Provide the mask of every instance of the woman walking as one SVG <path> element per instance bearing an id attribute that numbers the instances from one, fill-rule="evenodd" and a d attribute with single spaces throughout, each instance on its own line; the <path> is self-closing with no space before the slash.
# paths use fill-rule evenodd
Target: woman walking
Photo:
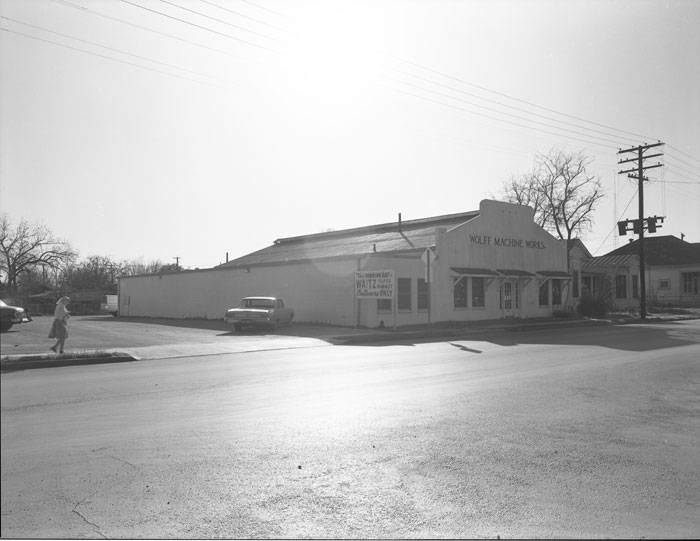
<path id="1" fill-rule="evenodd" d="M 56 352 L 58 347 L 60 353 L 64 354 L 64 343 L 68 336 L 68 320 L 70 314 L 66 307 L 70 300 L 68 296 L 63 296 L 57 301 L 52 326 L 48 337 L 57 339 L 56 344 L 50 348 L 53 352 Z"/>

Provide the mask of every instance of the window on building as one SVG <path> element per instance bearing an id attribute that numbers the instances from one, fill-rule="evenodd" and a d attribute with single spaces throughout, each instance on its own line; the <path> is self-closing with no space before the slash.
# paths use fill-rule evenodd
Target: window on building
<path id="1" fill-rule="evenodd" d="M 697 295 L 700 290 L 699 286 L 700 280 L 700 272 L 689 272 L 687 273 L 681 273 L 684 294 L 693 294 Z"/>
<path id="2" fill-rule="evenodd" d="M 592 295 L 593 293 L 591 287 L 592 283 L 591 278 L 590 276 L 584 276 L 581 278 L 582 290 L 584 294 L 587 294 Z"/>
<path id="3" fill-rule="evenodd" d="M 467 308 L 467 278 L 463 276 L 456 279 L 454 283 L 453 290 L 454 308 Z"/>
<path id="4" fill-rule="evenodd" d="M 616 298 L 620 299 L 627 298 L 627 288 L 626 275 L 616 275 L 615 280 L 615 284 Z"/>
<path id="5" fill-rule="evenodd" d="M 639 298 L 639 276 L 635 274 L 636 275 L 632 275 L 632 298 L 636 298 L 635 299 Z"/>
<path id="6" fill-rule="evenodd" d="M 417 310 L 424 310 L 428 309 L 429 304 L 428 287 L 428 283 L 422 278 L 417 279 Z"/>
<path id="7" fill-rule="evenodd" d="M 670 289 L 670 281 L 667 279 L 660 279 L 659 282 L 659 289 Z"/>
<path id="8" fill-rule="evenodd" d="M 398 278 L 398 291 L 397 308 L 400 310 L 411 310 L 411 278 Z"/>
<path id="9" fill-rule="evenodd" d="M 572 291 L 572 295 L 575 299 L 579 297 L 579 271 L 577 270 L 573 270 L 573 278 Z"/>
<path id="10" fill-rule="evenodd" d="M 539 291 L 539 305 L 544 306 L 549 305 L 549 281 L 547 280 L 540 286 Z"/>
<path id="11" fill-rule="evenodd" d="M 391 312 L 392 310 L 392 299 L 388 298 L 389 299 L 377 299 L 377 311 L 380 312 Z"/>
<path id="12" fill-rule="evenodd" d="M 558 279 L 552 279 L 551 284 L 552 282 L 552 305 L 561 305 L 562 301 L 562 280 Z"/>
<path id="13" fill-rule="evenodd" d="M 485 286 L 483 277 L 472 277 L 472 307 L 485 307 Z"/>

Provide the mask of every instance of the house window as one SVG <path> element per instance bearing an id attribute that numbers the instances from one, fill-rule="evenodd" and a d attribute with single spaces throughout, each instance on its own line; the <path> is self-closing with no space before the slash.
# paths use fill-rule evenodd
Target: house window
<path id="1" fill-rule="evenodd" d="M 699 291 L 700 276 L 700 272 L 689 272 L 687 273 L 681 273 L 682 280 L 683 286 L 683 293 L 688 294 L 693 294 L 697 295 Z"/>
<path id="2" fill-rule="evenodd" d="M 660 279 L 659 282 L 659 289 L 670 289 L 670 281 L 667 279 Z"/>
<path id="3" fill-rule="evenodd" d="M 573 276 L 572 295 L 575 299 L 579 297 L 579 271 L 577 270 L 573 270 Z"/>
<path id="4" fill-rule="evenodd" d="M 398 299 L 397 306 L 399 310 L 411 310 L 411 278 L 398 278 Z"/>
<path id="5" fill-rule="evenodd" d="M 562 301 L 562 281 L 559 279 L 552 279 L 552 305 L 561 305 Z"/>
<path id="6" fill-rule="evenodd" d="M 454 284 L 453 289 L 454 308 L 467 308 L 467 278 L 463 276 L 456 279 Z"/>
<path id="7" fill-rule="evenodd" d="M 549 281 L 547 280 L 540 286 L 539 291 L 539 305 L 544 306 L 549 305 Z"/>
<path id="8" fill-rule="evenodd" d="M 429 306 L 428 283 L 422 278 L 417 279 L 417 310 L 427 310 Z"/>
<path id="9" fill-rule="evenodd" d="M 636 298 L 635 299 L 639 298 L 639 276 L 635 274 L 636 275 L 632 275 L 632 298 Z"/>
<path id="10" fill-rule="evenodd" d="M 592 295 L 591 282 L 591 277 L 589 276 L 583 276 L 581 279 L 582 289 L 584 294 L 587 294 Z"/>
<path id="11" fill-rule="evenodd" d="M 485 307 L 485 296 L 484 277 L 472 277 L 472 307 Z"/>
<path id="12" fill-rule="evenodd" d="M 616 275 L 615 282 L 616 298 L 621 299 L 627 298 L 627 292 L 626 275 Z"/>
<path id="13" fill-rule="evenodd" d="M 380 312 L 391 312 L 392 310 L 392 299 L 377 299 L 377 311 Z"/>

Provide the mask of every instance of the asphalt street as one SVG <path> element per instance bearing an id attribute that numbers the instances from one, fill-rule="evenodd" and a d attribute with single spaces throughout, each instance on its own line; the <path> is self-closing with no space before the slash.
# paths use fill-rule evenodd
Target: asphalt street
<path id="1" fill-rule="evenodd" d="M 394 345 L 307 347 L 117 364 L 28 370 L 0 375 L 2 396 L 2 537 L 176 538 L 247 537 L 698 537 L 700 531 L 700 321 L 618 326 L 501 334 L 490 339 Z"/>

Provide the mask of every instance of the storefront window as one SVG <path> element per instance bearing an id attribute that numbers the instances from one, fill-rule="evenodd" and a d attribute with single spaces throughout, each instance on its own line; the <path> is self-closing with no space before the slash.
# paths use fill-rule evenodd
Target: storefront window
<path id="1" fill-rule="evenodd" d="M 559 279 L 552 279 L 552 305 L 561 305 L 562 301 L 562 281 Z"/>
<path id="2" fill-rule="evenodd" d="M 380 312 L 391 312 L 392 310 L 392 299 L 378 299 L 377 302 L 377 311 Z"/>
<path id="3" fill-rule="evenodd" d="M 454 283 L 453 290 L 454 308 L 467 308 L 467 278 L 463 276 L 462 277 L 456 278 Z"/>
<path id="4" fill-rule="evenodd" d="M 626 275 L 616 275 L 615 281 L 616 287 L 616 298 L 622 299 L 627 297 Z"/>
<path id="5" fill-rule="evenodd" d="M 422 278 L 417 279 L 417 310 L 424 310 L 428 309 L 429 298 L 428 295 L 428 283 Z"/>
<path id="6" fill-rule="evenodd" d="M 411 278 L 398 278 L 398 301 L 397 306 L 399 310 L 411 310 Z"/>
<path id="7" fill-rule="evenodd" d="M 545 281 L 539 288 L 539 306 L 545 306 L 549 305 L 549 281 Z"/>
<path id="8" fill-rule="evenodd" d="M 682 273 L 683 291 L 686 294 L 693 294 L 697 295 L 700 289 L 699 287 L 700 279 L 700 272 L 691 272 L 687 273 Z"/>
<path id="9" fill-rule="evenodd" d="M 472 277 L 472 307 L 484 307 L 485 305 L 484 278 L 480 277 Z"/>

